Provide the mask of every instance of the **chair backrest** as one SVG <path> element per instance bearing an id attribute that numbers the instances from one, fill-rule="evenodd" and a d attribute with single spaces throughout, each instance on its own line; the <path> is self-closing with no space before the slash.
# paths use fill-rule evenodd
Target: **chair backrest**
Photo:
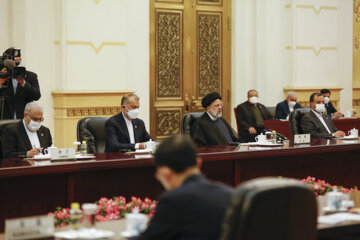
<path id="1" fill-rule="evenodd" d="M 294 135 L 303 133 L 301 127 L 301 120 L 304 115 L 311 110 L 309 109 L 311 108 L 298 108 L 300 109 L 295 109 L 294 111 L 290 113 L 289 118 L 289 126 L 292 139 L 294 139 Z"/>
<path id="2" fill-rule="evenodd" d="M 88 146 L 88 152 L 91 153 L 103 153 L 105 150 L 106 143 L 105 134 L 105 123 L 107 119 L 106 117 L 100 117 L 94 116 L 96 117 L 86 117 L 79 120 L 77 126 L 77 139 L 79 142 L 86 141 Z"/>
<path id="3" fill-rule="evenodd" d="M 1 120 L 0 123 L 0 157 L 2 160 L 2 146 L 1 146 L 3 138 L 2 133 L 3 133 L 3 129 L 7 126 L 11 124 L 16 123 L 22 120 L 23 119 L 13 119 L 9 120 Z"/>
<path id="4" fill-rule="evenodd" d="M 269 112 L 271 119 L 275 119 L 275 117 L 276 107 L 266 107 Z"/>
<path id="5" fill-rule="evenodd" d="M 227 210 L 224 222 L 222 228 L 222 233 L 221 240 L 246 240 L 269 239 L 304 240 L 316 240 L 317 228 L 317 205 L 314 193 L 308 186 L 294 180 L 282 178 L 267 177 L 251 180 L 239 186 L 234 194 L 230 205 Z"/>
<path id="6" fill-rule="evenodd" d="M 190 113 L 184 114 L 182 118 L 181 130 L 182 134 L 190 134 L 191 130 L 191 128 L 195 120 L 201 116 L 202 116 L 203 112 L 192 112 Z"/>

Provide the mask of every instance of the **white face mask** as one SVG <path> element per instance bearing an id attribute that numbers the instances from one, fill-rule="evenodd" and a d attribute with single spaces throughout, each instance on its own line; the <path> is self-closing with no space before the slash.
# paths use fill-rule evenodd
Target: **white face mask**
<path id="1" fill-rule="evenodd" d="M 219 113 L 216 111 L 209 110 L 211 111 L 211 115 L 216 118 L 221 118 L 222 116 L 222 112 Z"/>
<path id="2" fill-rule="evenodd" d="M 289 101 L 288 104 L 290 108 L 293 108 L 296 104 L 296 102 L 294 101 Z"/>
<path id="3" fill-rule="evenodd" d="M 328 97 L 324 97 L 324 100 L 325 104 L 328 104 L 330 100 L 330 98 Z"/>
<path id="4" fill-rule="evenodd" d="M 130 119 L 136 119 L 139 113 L 139 109 L 137 107 L 136 109 L 128 110 L 127 115 L 128 115 Z"/>
<path id="5" fill-rule="evenodd" d="M 38 131 L 41 126 L 41 123 L 36 122 L 32 120 L 31 120 L 29 124 L 27 126 L 30 131 L 34 132 Z"/>
<path id="6" fill-rule="evenodd" d="M 324 113 L 325 111 L 325 105 L 323 104 L 316 104 L 315 112 L 316 111 L 319 113 Z"/>
<path id="7" fill-rule="evenodd" d="M 254 96 L 250 98 L 249 101 L 254 104 L 257 104 L 258 102 L 258 97 Z"/>

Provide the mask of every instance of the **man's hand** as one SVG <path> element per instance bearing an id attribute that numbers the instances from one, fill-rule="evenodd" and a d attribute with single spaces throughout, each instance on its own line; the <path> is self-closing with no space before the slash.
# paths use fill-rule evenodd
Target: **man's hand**
<path id="1" fill-rule="evenodd" d="M 346 134 L 342 131 L 337 131 L 332 134 L 336 137 L 344 137 L 345 135 Z"/>
<path id="2" fill-rule="evenodd" d="M 144 142 L 140 143 L 139 144 L 139 149 L 145 149 L 146 147 L 146 143 Z"/>
<path id="3" fill-rule="evenodd" d="M 0 84 L 4 84 L 9 78 L 10 80 L 10 76 L 6 78 L 0 78 Z M 4 73 L 8 73 L 7 72 L 6 68 L 2 68 L 0 71 L 0 72 Z"/>
<path id="4" fill-rule="evenodd" d="M 16 79 L 22 87 L 23 83 L 24 85 L 25 79 Z"/>
<path id="5" fill-rule="evenodd" d="M 340 112 L 336 112 L 333 114 L 333 118 L 338 118 L 343 117 L 343 114 Z"/>
<path id="6" fill-rule="evenodd" d="M 36 155 L 37 155 L 41 152 L 42 148 L 34 148 L 28 151 L 27 152 L 27 157 L 31 157 L 31 158 L 35 156 Z"/>
<path id="7" fill-rule="evenodd" d="M 250 127 L 248 130 L 250 134 L 256 134 L 257 132 L 255 128 L 254 127 Z"/>

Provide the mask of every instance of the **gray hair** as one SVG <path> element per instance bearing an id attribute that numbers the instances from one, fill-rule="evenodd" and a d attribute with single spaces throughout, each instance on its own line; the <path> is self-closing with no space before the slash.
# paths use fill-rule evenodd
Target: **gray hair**
<path id="1" fill-rule="evenodd" d="M 43 111 L 43 109 L 41 105 L 37 102 L 33 101 L 34 102 L 30 102 L 26 104 L 24 111 L 24 113 L 29 114 L 29 112 L 33 109 L 39 109 L 42 113 Z"/>
<path id="2" fill-rule="evenodd" d="M 298 96 L 296 92 L 292 91 L 290 91 L 289 93 L 288 91 L 287 97 L 293 97 L 297 98 L 297 96 Z"/>
<path id="3" fill-rule="evenodd" d="M 128 93 L 130 94 L 125 94 L 122 98 L 121 102 L 121 106 L 125 105 L 128 101 L 130 99 L 128 98 L 134 97 L 136 101 L 139 101 L 139 97 L 134 93 Z"/>

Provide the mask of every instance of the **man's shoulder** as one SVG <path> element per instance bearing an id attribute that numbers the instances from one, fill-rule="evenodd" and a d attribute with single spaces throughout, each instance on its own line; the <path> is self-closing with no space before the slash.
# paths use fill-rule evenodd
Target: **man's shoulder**
<path id="1" fill-rule="evenodd" d="M 313 119 L 314 115 L 314 113 L 312 113 L 311 109 L 310 111 L 305 113 L 301 119 L 301 121 L 307 120 L 308 121 Z"/>
<path id="2" fill-rule="evenodd" d="M 112 116 L 108 119 L 106 120 L 106 124 L 110 123 L 119 122 L 121 118 L 122 120 L 123 118 L 122 113 L 121 112 L 117 114 Z"/>
<path id="3" fill-rule="evenodd" d="M 250 105 L 248 101 L 246 101 L 242 103 L 237 106 L 237 108 L 246 108 Z"/>
<path id="4" fill-rule="evenodd" d="M 37 74 L 31 71 L 26 71 L 26 74 L 27 78 L 33 79 L 37 79 Z"/>
<path id="5" fill-rule="evenodd" d="M 286 100 L 279 102 L 276 106 L 276 107 L 285 106 L 287 103 L 287 101 Z"/>

